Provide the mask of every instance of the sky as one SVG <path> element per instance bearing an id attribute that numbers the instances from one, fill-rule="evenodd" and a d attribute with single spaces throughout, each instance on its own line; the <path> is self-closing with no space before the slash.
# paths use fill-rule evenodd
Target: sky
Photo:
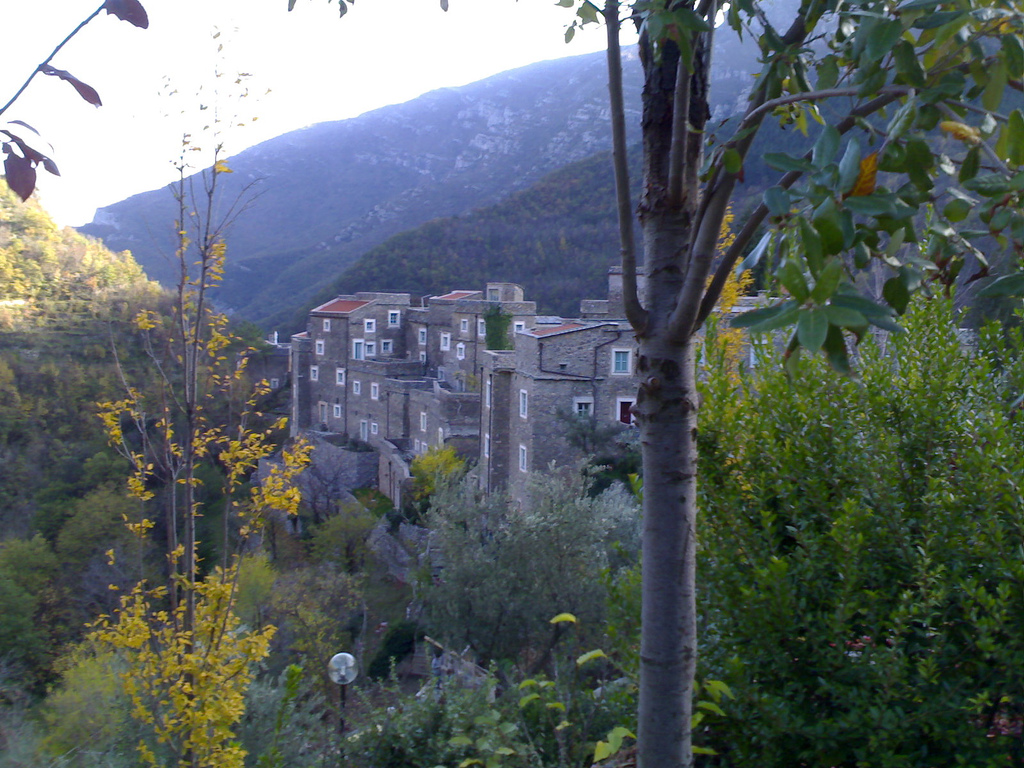
<path id="1" fill-rule="evenodd" d="M 141 30 L 104 12 L 79 32 L 50 63 L 97 89 L 104 106 L 92 107 L 65 81 L 37 75 L 27 90 L 0 119 L 0 123 L 17 119 L 32 125 L 51 145 L 61 178 L 40 171 L 38 193 L 42 203 L 60 224 L 74 226 L 91 221 L 95 209 L 173 181 L 185 131 L 203 151 L 190 156 L 204 159 L 219 140 L 230 155 L 280 134 L 319 122 L 349 118 L 386 105 L 400 103 L 437 88 L 459 86 L 533 62 L 602 50 L 605 32 L 592 24 L 567 45 L 563 35 L 574 14 L 551 0 L 449 0 L 449 12 L 443 13 L 437 0 L 359 0 L 339 19 L 337 0 L 298 0 L 289 14 L 286 0 L 141 0 L 149 15 L 149 29 Z M 4 4 L 5 43 L 0 49 L 0 105 L 4 104 L 60 42 L 102 2 L 98 0 L 38 0 Z M 210 120 L 217 104 L 218 122 Z"/>

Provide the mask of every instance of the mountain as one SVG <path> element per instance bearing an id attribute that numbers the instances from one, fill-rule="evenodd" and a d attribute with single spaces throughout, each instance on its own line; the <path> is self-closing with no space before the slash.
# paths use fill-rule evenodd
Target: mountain
<path id="1" fill-rule="evenodd" d="M 236 155 L 229 163 L 233 173 L 223 175 L 225 200 L 233 199 L 252 183 L 258 195 L 237 220 L 229 236 L 229 268 L 217 302 L 246 319 L 265 323 L 269 315 L 307 300 L 369 250 L 390 237 L 430 221 L 495 203 L 561 167 L 610 148 L 604 54 L 594 54 L 539 63 L 459 88 L 434 91 L 405 104 L 386 107 L 349 120 L 320 124 L 278 137 Z M 166 189 L 144 193 L 103 209 L 82 231 L 103 238 L 110 248 L 130 249 L 150 276 L 167 284 L 173 279 L 170 260 L 175 203 Z M 728 42 L 715 57 L 730 66 L 716 68 L 717 116 L 733 113 L 749 87 L 757 53 Z M 624 53 L 626 93 L 638 98 L 640 69 L 634 50 Z M 629 103 L 631 140 L 638 138 L 638 103 Z"/>

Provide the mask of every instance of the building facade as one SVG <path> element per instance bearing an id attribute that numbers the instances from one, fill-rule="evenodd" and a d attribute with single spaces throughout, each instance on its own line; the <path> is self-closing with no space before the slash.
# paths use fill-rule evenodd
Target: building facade
<path id="1" fill-rule="evenodd" d="M 410 294 L 366 293 L 338 297 L 310 311 L 306 330 L 291 337 L 292 434 L 310 432 L 365 444 L 379 453 L 379 487 L 399 505 L 409 485 L 409 464 L 414 457 L 433 448 L 450 446 L 472 461 L 482 489 L 507 492 L 521 500 L 529 472 L 544 470 L 551 462 L 566 463 L 578 457 L 565 438 L 564 418 L 592 418 L 629 425 L 637 387 L 634 372 L 637 347 L 621 306 L 621 271 L 611 270 L 608 299 L 583 301 L 578 319 L 538 316 L 534 302 L 525 300 L 520 285 L 489 282 L 483 290 L 458 290 L 414 302 Z"/>

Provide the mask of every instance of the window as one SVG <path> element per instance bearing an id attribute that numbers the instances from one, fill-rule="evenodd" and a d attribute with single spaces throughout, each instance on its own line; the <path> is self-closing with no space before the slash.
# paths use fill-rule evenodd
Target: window
<path id="1" fill-rule="evenodd" d="M 523 445 L 519 445 L 519 467 L 520 471 L 524 472 L 528 472 L 528 461 L 527 448 Z"/>
<path id="2" fill-rule="evenodd" d="M 593 399 L 588 397 L 587 398 L 579 397 L 574 399 L 574 413 L 580 417 L 589 417 L 593 415 Z"/>
<path id="3" fill-rule="evenodd" d="M 477 334 L 480 338 L 486 336 L 486 322 L 482 319 L 477 320 Z"/>
<path id="4" fill-rule="evenodd" d="M 378 435 L 379 431 L 379 426 L 377 422 L 370 422 L 370 433 L 373 435 Z"/>
<path id="5" fill-rule="evenodd" d="M 342 414 L 342 406 L 339 404 L 333 404 L 333 414 L 335 418 L 341 418 Z"/>
<path id="6" fill-rule="evenodd" d="M 325 332 L 331 332 L 331 320 L 325 318 L 322 322 L 322 330 Z"/>
<path id="7" fill-rule="evenodd" d="M 442 332 L 440 336 L 440 349 L 443 351 L 449 351 L 451 347 L 451 334 L 447 332 Z"/>
<path id="8" fill-rule="evenodd" d="M 379 383 L 375 382 L 370 383 L 370 393 L 371 399 L 375 400 L 379 400 L 379 396 L 380 392 Z"/>
<path id="9" fill-rule="evenodd" d="M 346 369 L 342 368 L 336 368 L 336 385 L 341 386 L 345 386 L 346 376 Z"/>
<path id="10" fill-rule="evenodd" d="M 381 352 L 384 354 L 391 354 L 393 350 L 393 344 L 392 340 L 381 340 Z"/>
<path id="11" fill-rule="evenodd" d="M 469 332 L 469 318 L 461 318 L 460 321 L 460 333 L 465 334 Z"/>
<path id="12" fill-rule="evenodd" d="M 310 381 L 319 381 L 319 367 L 313 364 L 310 368 Z"/>
<path id="13" fill-rule="evenodd" d="M 368 420 L 361 420 L 359 424 L 359 431 L 360 439 L 365 442 L 368 438 Z"/>
<path id="14" fill-rule="evenodd" d="M 317 356 L 321 356 L 325 354 L 325 343 L 323 339 L 318 339 L 315 343 L 315 353 Z"/>
<path id="15" fill-rule="evenodd" d="M 354 339 L 352 345 L 352 358 L 356 360 L 361 360 L 365 359 L 364 347 L 365 347 L 363 339 Z"/>
<path id="16" fill-rule="evenodd" d="M 418 331 L 418 341 L 419 345 L 426 345 L 427 341 L 427 328 L 420 328 Z"/>
<path id="17" fill-rule="evenodd" d="M 518 333 L 524 331 L 526 326 L 525 321 L 516 321 L 514 324 L 514 332 Z"/>
<path id="18" fill-rule="evenodd" d="M 489 433 L 484 433 L 483 454 L 486 459 L 490 456 L 490 437 Z"/>
<path id="19" fill-rule="evenodd" d="M 488 301 L 500 301 L 500 289 L 496 288 L 488 288 L 487 293 Z"/>
<path id="20" fill-rule="evenodd" d="M 414 453 L 419 455 L 420 451 L 420 442 L 417 438 L 415 441 L 414 439 Z"/>
<path id="21" fill-rule="evenodd" d="M 400 311 L 396 310 L 392 310 L 388 312 L 388 327 L 396 327 L 400 325 Z"/>
<path id="22" fill-rule="evenodd" d="M 437 433 L 437 446 L 442 447 L 444 444 L 444 433 L 443 428 L 439 427 Z"/>
<path id="23" fill-rule="evenodd" d="M 524 419 L 528 417 L 528 391 L 522 388 L 519 393 L 519 416 Z"/>
<path id="24" fill-rule="evenodd" d="M 376 343 L 371 341 L 365 342 L 365 353 L 367 358 L 372 357 L 376 355 Z"/>
<path id="25" fill-rule="evenodd" d="M 318 405 L 319 421 L 326 426 L 327 414 L 327 403 L 323 402 L 319 402 Z"/>
<path id="26" fill-rule="evenodd" d="M 270 388 L 275 390 L 280 387 L 280 379 L 275 377 L 269 379 L 269 384 Z"/>
<path id="27" fill-rule="evenodd" d="M 485 385 L 485 389 L 484 404 L 486 408 L 491 408 L 492 392 L 492 379 L 488 378 Z"/>
<path id="28" fill-rule="evenodd" d="M 437 371 L 437 377 L 439 381 L 446 381 L 446 372 L 444 368 L 439 367 Z"/>
<path id="29" fill-rule="evenodd" d="M 635 421 L 632 409 L 635 400 L 628 398 L 618 398 L 617 403 L 616 420 L 623 424 L 632 425 Z"/>
<path id="30" fill-rule="evenodd" d="M 427 353 L 424 351 L 420 351 L 419 354 L 419 361 L 423 363 L 426 363 L 427 359 Z"/>
<path id="31" fill-rule="evenodd" d="M 465 344 L 460 342 L 456 346 L 456 355 L 457 359 L 461 360 L 465 359 L 465 354 L 466 348 Z"/>
<path id="32" fill-rule="evenodd" d="M 425 433 L 427 430 L 427 414 L 425 411 L 420 413 L 419 421 L 420 431 Z"/>
<path id="33" fill-rule="evenodd" d="M 357 380 L 353 380 L 352 387 L 352 391 L 353 395 L 361 395 L 361 381 Z"/>
<path id="34" fill-rule="evenodd" d="M 627 349 L 612 349 L 612 373 L 618 375 L 629 375 L 632 371 L 631 359 L 632 355 L 632 351 Z"/>
<path id="35" fill-rule="evenodd" d="M 375 323 L 375 319 L 366 319 L 364 322 L 364 333 L 374 333 L 376 324 Z"/>

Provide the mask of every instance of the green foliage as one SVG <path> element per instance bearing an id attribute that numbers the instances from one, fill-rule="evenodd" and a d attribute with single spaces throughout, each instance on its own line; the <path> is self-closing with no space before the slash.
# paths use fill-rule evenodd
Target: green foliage
<path id="1" fill-rule="evenodd" d="M 484 312 L 483 317 L 485 324 L 485 345 L 487 350 L 506 350 L 513 349 L 513 341 L 510 336 L 509 331 L 513 317 L 502 312 L 500 305 L 494 303 Z"/>
<path id="2" fill-rule="evenodd" d="M 634 556 L 638 546 L 637 511 L 632 499 L 616 488 L 595 498 L 590 495 L 591 480 L 577 471 L 554 471 L 531 478 L 530 501 L 519 511 L 498 494 L 482 495 L 471 481 L 445 484 L 436 492 L 429 519 L 437 578 L 423 588 L 432 633 L 454 647 L 470 646 L 482 659 L 517 659 L 526 648 L 534 655 L 530 667 L 546 666 L 566 629 L 549 623 L 550 617 L 567 610 L 578 617 L 585 627 L 599 627 L 605 593 L 600 576 L 612 550 Z"/>
<path id="3" fill-rule="evenodd" d="M 720 753 L 714 764 L 731 766 L 854 765 L 999 765 L 1022 759 L 1018 726 L 1024 716 L 1024 691 L 1017 671 L 1024 660 L 1024 625 L 1016 596 L 1024 587 L 1019 541 L 1024 525 L 1024 496 L 1020 494 L 1022 425 L 1008 404 L 1020 385 L 1021 350 L 990 331 L 977 354 L 962 346 L 947 301 L 932 300 L 907 309 L 907 333 L 863 342 L 856 378 L 838 376 L 819 361 L 791 367 L 791 378 L 763 357 L 737 388 L 722 369 L 712 369 L 705 385 L 705 420 L 701 435 L 701 612 L 708 639 L 702 654 L 705 675 L 725 681 L 738 697 L 701 738 Z"/>
<path id="4" fill-rule="evenodd" d="M 369 678 L 375 680 L 382 680 L 388 678 L 394 666 L 413 653 L 416 641 L 422 639 L 424 633 L 414 622 L 404 621 L 388 628 L 381 645 L 365 671 Z"/>
<path id="5" fill-rule="evenodd" d="M 354 768 L 421 768 L 425 766 L 468 766 L 480 763 L 486 766 L 489 758 L 494 764 L 515 768 L 538 765 L 515 721 L 514 702 L 492 704 L 494 681 L 488 680 L 477 689 L 463 689 L 446 685 L 441 694 L 401 698 L 392 706 L 374 708 L 363 716 L 364 725 L 342 741 L 343 762 Z"/>

